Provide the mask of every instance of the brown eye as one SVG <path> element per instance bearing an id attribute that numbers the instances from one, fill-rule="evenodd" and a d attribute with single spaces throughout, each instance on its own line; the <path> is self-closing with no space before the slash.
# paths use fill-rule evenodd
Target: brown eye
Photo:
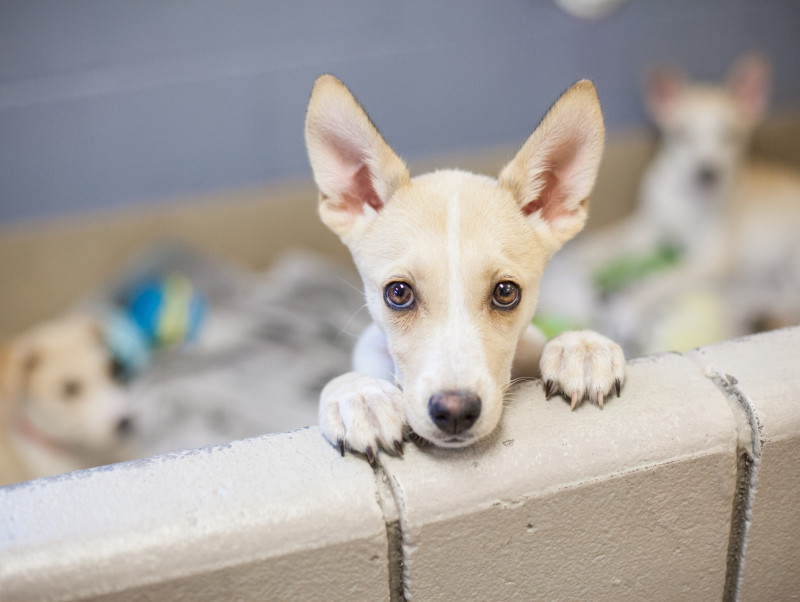
<path id="1" fill-rule="evenodd" d="M 519 303 L 521 296 L 519 287 L 515 283 L 508 281 L 504 281 L 497 284 L 494 290 L 492 298 L 492 305 L 496 308 L 502 310 L 510 310 L 515 308 Z"/>
<path id="2" fill-rule="evenodd" d="M 82 391 L 82 385 L 80 381 L 74 380 L 66 380 L 62 385 L 62 394 L 63 398 L 67 400 L 71 400 L 79 396 Z"/>
<path id="3" fill-rule="evenodd" d="M 415 297 L 413 289 L 408 283 L 400 281 L 390 282 L 385 288 L 384 293 L 385 301 L 388 307 L 395 310 L 402 310 L 411 309 L 415 302 Z"/>

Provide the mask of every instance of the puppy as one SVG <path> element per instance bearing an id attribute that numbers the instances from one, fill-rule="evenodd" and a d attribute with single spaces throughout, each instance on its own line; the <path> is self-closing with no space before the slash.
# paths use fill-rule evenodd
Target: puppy
<path id="1" fill-rule="evenodd" d="M 306 144 L 319 195 L 319 217 L 348 247 L 363 280 L 367 306 L 374 322 L 361 337 L 354 355 L 354 371 L 333 379 L 321 392 L 319 415 L 322 434 L 344 454 L 346 448 L 365 454 L 371 463 L 380 448 L 400 455 L 405 425 L 420 437 L 442 447 L 464 447 L 490 434 L 497 426 L 514 367 L 517 376 L 542 376 L 549 396 L 558 391 L 574 405 L 586 397 L 599 404 L 624 381 L 624 357 L 619 346 L 591 331 L 565 333 L 548 343 L 530 323 L 536 306 L 540 278 L 551 255 L 582 228 L 587 218 L 587 200 L 594 183 L 602 153 L 604 129 L 599 102 L 592 82 L 579 81 L 558 100 L 513 160 L 494 178 L 456 170 L 439 171 L 411 178 L 405 164 L 386 143 L 347 88 L 336 78 L 325 74 L 316 81 L 306 116 Z"/>
<path id="2" fill-rule="evenodd" d="M 630 217 L 605 230 L 587 233 L 557 258 L 567 269 L 559 271 L 559 277 L 572 276 L 571 284 L 545 282 L 543 305 L 548 312 L 565 311 L 565 305 L 559 302 L 559 290 L 570 289 L 568 312 L 576 320 L 598 325 L 632 352 L 642 353 L 689 348 L 748 333 L 760 324 L 785 325 L 800 320 L 800 244 L 795 233 L 800 222 L 800 175 L 787 168 L 747 159 L 747 152 L 752 132 L 765 113 L 770 85 L 770 68 L 759 56 L 745 55 L 734 64 L 725 84 L 691 83 L 676 68 L 656 68 L 645 81 L 646 109 L 661 134 L 657 150 L 642 179 L 637 207 Z"/>
<path id="3" fill-rule="evenodd" d="M 646 83 L 647 108 L 661 134 L 661 146 L 644 176 L 641 193 L 641 223 L 649 224 L 654 236 L 679 248 L 685 266 L 678 278 L 695 286 L 710 280 L 720 285 L 733 305 L 728 312 L 727 337 L 749 332 L 758 321 L 795 323 L 800 316 L 800 243 L 796 234 L 800 221 L 800 173 L 778 165 L 748 160 L 747 153 L 752 133 L 766 112 L 770 88 L 770 66 L 758 55 L 745 55 L 734 63 L 725 84 L 690 83 L 677 71 L 663 68 L 654 72 Z"/>
<path id="4" fill-rule="evenodd" d="M 99 329 L 90 317 L 73 315 L 45 324 L 18 338 L 0 353 L 0 408 L 2 412 L 0 427 L 0 485 L 61 473 L 126 459 L 125 438 L 132 426 L 124 396 L 112 379 L 112 366 Z"/>

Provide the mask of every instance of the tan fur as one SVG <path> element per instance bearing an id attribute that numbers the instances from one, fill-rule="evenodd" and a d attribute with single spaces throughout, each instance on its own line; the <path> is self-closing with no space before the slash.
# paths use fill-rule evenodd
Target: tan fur
<path id="1" fill-rule="evenodd" d="M 127 407 L 121 392 L 111 379 L 109 357 L 101 339 L 101 334 L 93 319 L 80 315 L 73 315 L 42 325 L 11 342 L 0 355 L 0 405 L 3 409 L 0 427 L 0 484 L 60 473 L 123 459 L 122 441 L 117 430 L 120 420 L 127 416 Z"/>
<path id="2" fill-rule="evenodd" d="M 349 247 L 363 280 L 368 308 L 376 326 L 364 337 L 376 343 L 358 346 L 355 371 L 331 381 L 321 395 L 320 419 L 324 435 L 333 443 L 366 453 L 371 460 L 378 448 L 399 450 L 403 424 L 407 424 L 420 436 L 442 446 L 464 446 L 489 434 L 498 424 L 517 346 L 525 349 L 525 365 L 541 354 L 541 336 L 529 325 L 536 306 L 539 281 L 549 257 L 585 224 L 588 198 L 598 169 L 603 143 L 603 119 L 592 83 L 581 81 L 563 95 L 513 160 L 502 171 L 498 180 L 458 170 L 440 171 L 411 178 L 403 162 L 385 142 L 345 86 L 331 75 L 318 78 L 309 103 L 306 125 L 307 150 L 320 193 L 320 217 Z M 560 359 L 551 358 L 552 372 L 544 375 L 570 398 L 590 394 L 600 401 L 623 376 L 624 362 L 618 347 L 604 339 L 608 353 L 595 369 L 583 370 L 593 352 L 581 346 L 566 342 L 579 354 L 580 374 L 562 372 Z M 466 392 L 481 399 L 480 417 L 465 432 L 445 433 L 432 421 L 430 405 L 437 393 Z M 518 307 L 500 311 L 491 303 L 495 288 L 501 282 L 513 282 L 523 291 Z M 410 309 L 391 309 L 383 294 L 388 285 L 400 282 L 413 288 L 415 303 Z M 388 347 L 388 365 L 380 374 L 365 366 Z M 393 379 L 396 387 L 375 379 L 379 376 Z"/>

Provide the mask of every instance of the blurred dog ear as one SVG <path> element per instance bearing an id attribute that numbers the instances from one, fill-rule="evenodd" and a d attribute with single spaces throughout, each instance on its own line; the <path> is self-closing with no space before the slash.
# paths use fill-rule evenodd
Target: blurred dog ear
<path id="1" fill-rule="evenodd" d="M 685 75 L 679 68 L 669 65 L 662 65 L 649 70 L 644 79 L 644 87 L 645 105 L 648 115 L 655 124 L 662 128 L 669 120 L 676 100 L 688 84 Z"/>
<path id="2" fill-rule="evenodd" d="M 522 212 L 534 227 L 543 226 L 550 236 L 550 246 L 553 252 L 583 228 L 588 215 L 588 197 L 594 185 L 602 156 L 604 140 L 604 126 L 599 100 L 594 86 L 589 80 L 582 80 L 572 86 L 556 102 L 516 156 L 499 174 L 499 183 L 511 190 L 518 202 Z"/>
<path id="3" fill-rule="evenodd" d="M 753 126 L 762 119 L 766 112 L 771 89 L 771 67 L 766 58 L 758 54 L 752 53 L 740 57 L 733 65 L 729 73 L 727 82 L 728 88 L 743 115 Z"/>

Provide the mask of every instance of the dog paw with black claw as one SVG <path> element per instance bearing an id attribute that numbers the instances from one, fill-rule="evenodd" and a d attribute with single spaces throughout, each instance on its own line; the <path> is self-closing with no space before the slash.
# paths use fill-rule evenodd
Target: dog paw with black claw
<path id="1" fill-rule="evenodd" d="M 588 399 L 594 401 L 602 408 L 605 400 L 613 391 L 619 397 L 625 378 L 625 358 L 621 347 L 609 339 L 590 330 L 564 332 L 547 342 L 543 350 L 540 362 L 541 377 L 545 384 L 545 394 L 548 399 L 557 393 L 564 396 L 574 409 L 581 400 Z"/>
<path id="2" fill-rule="evenodd" d="M 374 464 L 379 449 L 398 456 L 402 456 L 402 444 L 405 419 L 401 405 L 402 393 L 397 387 L 387 381 L 351 372 L 334 379 L 323 389 L 320 398 L 319 422 L 323 435 L 344 456 L 347 450 L 363 454 L 370 464 Z"/>

